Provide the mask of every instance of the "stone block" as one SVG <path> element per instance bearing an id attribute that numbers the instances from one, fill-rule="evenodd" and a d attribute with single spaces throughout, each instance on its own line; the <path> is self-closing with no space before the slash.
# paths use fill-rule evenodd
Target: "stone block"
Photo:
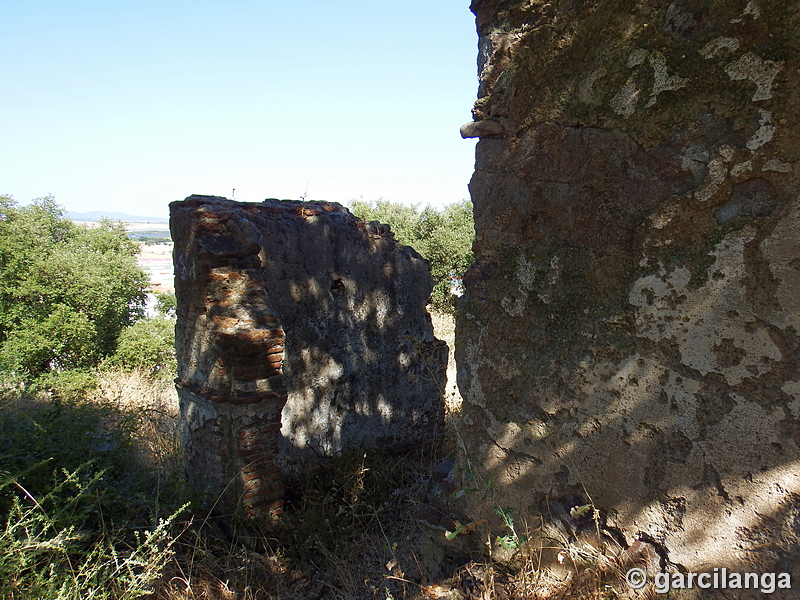
<path id="1" fill-rule="evenodd" d="M 528 516 L 541 515 L 542 502 L 581 496 L 607 512 L 630 545 L 640 539 L 659 546 L 671 563 L 690 569 L 787 570 L 800 582 L 797 504 L 800 493 L 800 276 L 800 155 L 800 64 L 796 50 L 800 18 L 796 5 L 775 0 L 686 2 L 538 2 L 475 0 L 482 78 L 475 119 L 492 115 L 504 133 L 479 139 L 471 188 L 476 224 L 475 263 L 464 278 L 466 294 L 459 306 L 456 347 L 467 461 L 503 502 Z M 492 511 L 476 502 L 473 518 Z"/>
<path id="2" fill-rule="evenodd" d="M 448 346 L 435 338 L 426 305 L 433 286 L 427 264 L 413 249 L 396 242 L 388 226 L 363 223 L 337 203 L 268 200 L 260 204 L 235 202 L 219 197 L 193 196 L 170 205 L 179 319 L 176 328 L 179 394 L 183 418 L 188 477 L 213 505 L 227 511 L 242 505 L 251 516 L 281 511 L 281 470 L 316 453 L 331 454 L 346 448 L 406 449 L 422 445 L 442 429 L 443 395 Z"/>

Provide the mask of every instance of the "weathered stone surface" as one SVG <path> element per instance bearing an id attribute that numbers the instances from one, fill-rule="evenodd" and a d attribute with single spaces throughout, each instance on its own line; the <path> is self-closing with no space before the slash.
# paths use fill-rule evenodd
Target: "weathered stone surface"
<path id="1" fill-rule="evenodd" d="M 629 542 L 644 534 L 667 550 L 671 561 L 689 568 L 784 569 L 800 582 L 797 501 L 800 496 L 800 294 L 799 110 L 798 5 L 772 0 L 534 2 L 474 0 L 479 36 L 481 85 L 473 113 L 478 121 L 490 117 L 502 124 L 504 135 L 478 141 L 475 173 L 470 184 L 476 219 L 476 262 L 464 278 L 467 292 L 459 307 L 456 348 L 468 460 L 508 504 L 525 513 L 538 512 L 546 498 L 587 497 L 610 514 Z"/>
<path id="2" fill-rule="evenodd" d="M 267 200 L 260 204 L 239 203 L 216 197 L 193 196 L 171 205 L 178 318 L 176 337 L 179 370 L 178 385 L 185 430 L 188 476 L 213 499 L 222 494 L 221 506 L 231 508 L 241 499 L 252 514 L 280 511 L 282 496 L 279 467 L 310 452 L 332 453 L 347 447 L 408 448 L 421 444 L 443 425 L 442 399 L 448 347 L 435 338 L 425 306 L 433 286 L 427 264 L 413 249 L 398 244 L 386 225 L 362 222 L 336 203 Z"/>
<path id="3" fill-rule="evenodd" d="M 498 136 L 504 132 L 503 126 L 495 120 L 487 119 L 486 120 L 474 121 L 463 125 L 460 130 L 460 135 L 465 139 L 469 138 Z"/>

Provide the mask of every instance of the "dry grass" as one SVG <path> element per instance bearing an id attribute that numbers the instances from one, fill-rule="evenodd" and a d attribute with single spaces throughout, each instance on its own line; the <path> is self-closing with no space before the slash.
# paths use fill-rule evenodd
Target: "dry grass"
<path id="1" fill-rule="evenodd" d="M 134 434 L 137 448 L 141 453 L 140 457 L 148 467 L 175 474 L 182 471 L 181 441 L 179 423 L 179 408 L 177 394 L 173 382 L 162 378 L 155 379 L 140 371 L 130 372 L 108 372 L 100 374 L 97 388 L 86 400 L 112 407 L 117 413 L 135 419 L 136 423 Z"/>
<path id="2" fill-rule="evenodd" d="M 504 551 L 496 542 L 496 532 L 482 526 L 479 530 L 489 550 L 482 560 L 469 562 L 445 579 L 423 589 L 419 599 L 444 598 L 453 600 L 639 600 L 656 598 L 651 586 L 640 592 L 630 589 L 625 582 L 625 572 L 637 564 L 629 558 L 627 552 L 614 544 L 590 544 L 585 538 L 545 537 L 540 527 L 525 528 L 519 533 L 529 539 L 512 552 Z"/>
<path id="3" fill-rule="evenodd" d="M 448 421 L 454 421 L 460 415 L 462 398 L 458 389 L 456 381 L 455 346 L 455 321 L 453 316 L 442 313 L 433 312 L 431 315 L 435 336 L 448 344 L 450 350 L 447 371 L 447 380 L 443 395 Z"/>
<path id="4" fill-rule="evenodd" d="M 457 454 L 456 443 L 461 401 L 454 384 L 455 368 L 452 356 L 454 325 L 451 317 L 433 315 L 437 336 L 452 345 L 447 400 L 448 428 L 435 450 L 395 457 L 377 452 L 348 454 L 321 460 L 315 467 L 287 484 L 287 508 L 279 523 L 245 523 L 232 519 L 214 520 L 196 513 L 176 525 L 177 540 L 172 547 L 173 555 L 155 583 L 153 598 L 168 600 L 276 600 L 337 599 L 476 600 L 531 599 L 632 600 L 651 596 L 631 591 L 624 585 L 625 556 L 621 549 L 543 532 L 542 523 L 521 523 L 515 533 L 516 549 L 502 549 L 496 538 L 509 532 L 489 529 L 489 523 L 479 525 L 473 535 L 484 542 L 485 558 L 465 564 L 442 581 L 426 581 L 422 571 L 423 539 L 417 519 L 417 505 L 430 500 L 430 469 L 444 458 Z M 163 473 L 164 485 L 176 485 L 183 467 L 180 452 L 177 396 L 171 382 L 154 380 L 140 373 L 102 373 L 97 388 L 85 401 L 113 407 L 118 419 L 133 419 L 140 465 Z"/>
<path id="5" fill-rule="evenodd" d="M 259 523 L 208 519 L 206 515 L 195 514 L 174 546 L 174 556 L 156 583 L 155 597 L 167 600 L 212 599 L 292 599 L 331 598 L 353 600 L 364 598 L 420 599 L 437 596 L 424 595 L 417 557 L 420 552 L 420 533 L 416 520 L 416 507 L 425 494 L 433 457 L 429 452 L 394 457 L 380 452 L 351 453 L 320 460 L 314 468 L 287 483 L 287 509 L 280 522 L 259 529 Z M 136 439 L 144 460 L 154 468 L 170 472 L 181 468 L 177 399 L 172 386 L 137 373 L 102 374 L 96 391 L 85 401 L 106 404 L 137 421 Z"/>
<path id="6" fill-rule="evenodd" d="M 155 598 L 167 600 L 299 600 L 325 598 L 346 600 L 375 599 L 435 600 L 572 599 L 590 600 L 637 599 L 649 596 L 629 590 L 624 583 L 624 555 L 618 548 L 544 534 L 540 523 L 523 523 L 517 535 L 524 542 L 514 551 L 500 549 L 495 540 L 506 531 L 489 531 L 487 523 L 477 529 L 489 550 L 483 560 L 468 563 L 442 581 L 426 582 L 420 564 L 423 548 L 417 517 L 417 504 L 428 500 L 430 468 L 438 461 L 457 453 L 455 441 L 461 402 L 455 383 L 453 318 L 443 315 L 432 315 L 437 336 L 451 346 L 447 401 L 448 431 L 434 453 L 400 456 L 354 453 L 320 461 L 315 468 L 287 484 L 287 510 L 277 528 L 273 523 L 261 531 L 254 522 L 239 528 L 196 515 L 175 546 L 175 554 L 157 583 Z M 154 462 L 163 468 L 177 458 L 177 399 L 171 384 L 154 382 L 136 373 L 103 377 L 97 390 L 102 399 L 141 416 L 141 441 Z"/>
<path id="7" fill-rule="evenodd" d="M 279 524 L 270 524 L 259 531 L 257 523 L 231 525 L 220 522 L 195 522 L 177 544 L 175 556 L 157 584 L 157 597 L 167 600 L 222 599 L 294 599 L 298 600 L 322 598 L 352 600 L 376 598 L 417 599 L 436 597 L 421 594 L 420 573 L 416 563 L 420 533 L 416 523 L 415 500 L 424 493 L 424 476 L 419 467 L 419 458 L 354 455 L 333 458 L 313 473 L 305 473 L 300 480 L 288 482 L 288 507 Z"/>

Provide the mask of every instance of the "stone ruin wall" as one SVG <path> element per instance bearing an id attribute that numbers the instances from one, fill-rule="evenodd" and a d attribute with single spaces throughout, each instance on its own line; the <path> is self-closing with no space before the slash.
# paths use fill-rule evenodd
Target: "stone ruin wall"
<path id="1" fill-rule="evenodd" d="M 219 197 L 193 196 L 170 205 L 179 318 L 175 332 L 179 369 L 177 383 L 182 413 L 188 478 L 218 508 L 226 512 L 242 505 L 250 516 L 280 513 L 283 499 L 282 471 L 313 453 L 330 454 L 353 447 L 407 448 L 421 445 L 443 426 L 443 405 L 441 399 L 448 353 L 446 345 L 435 338 L 425 306 L 433 286 L 427 263 L 412 249 L 396 242 L 387 225 L 363 222 L 335 203 L 268 200 L 259 204 L 234 202 Z"/>
<path id="2" fill-rule="evenodd" d="M 478 137 L 475 172 L 470 185 L 476 220 L 476 261 L 465 277 L 466 293 L 459 307 L 456 347 L 468 465 L 477 468 L 479 483 L 496 490 L 495 500 L 530 518 L 552 519 L 556 505 L 572 494 L 606 510 L 628 541 L 646 539 L 683 567 L 789 572 L 800 582 L 800 240 L 800 139 L 800 20 L 798 3 L 779 0 L 587 1 L 473 0 L 479 38 L 480 86 L 472 123 L 461 128 L 464 137 Z M 474 500 L 472 515 L 491 514 L 491 505 Z"/>

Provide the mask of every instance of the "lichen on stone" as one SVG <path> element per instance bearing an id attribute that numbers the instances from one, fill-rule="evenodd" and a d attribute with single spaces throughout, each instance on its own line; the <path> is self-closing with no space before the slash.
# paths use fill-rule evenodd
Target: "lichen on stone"
<path id="1" fill-rule="evenodd" d="M 772 86 L 775 78 L 783 65 L 782 61 L 777 62 L 763 59 L 752 52 L 748 52 L 735 61 L 725 66 L 724 71 L 732 81 L 748 80 L 756 85 L 756 89 L 751 99 L 753 101 L 762 101 L 772 98 Z"/>

